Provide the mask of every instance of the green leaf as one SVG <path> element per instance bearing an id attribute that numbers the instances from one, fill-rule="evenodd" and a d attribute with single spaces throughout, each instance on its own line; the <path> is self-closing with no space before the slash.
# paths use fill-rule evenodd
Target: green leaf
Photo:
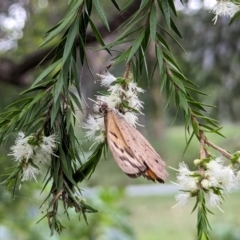
<path id="1" fill-rule="evenodd" d="M 182 90 L 183 93 L 187 93 L 186 92 L 185 88 L 182 82 L 180 81 L 182 80 L 180 80 L 173 75 L 171 77 L 172 82 L 174 83 L 175 87 L 180 88 L 178 89 Z"/>
<path id="2" fill-rule="evenodd" d="M 121 12 L 122 12 L 130 6 L 134 1 L 135 0 L 129 0 L 129 2 L 128 0 L 122 8 Z"/>
<path id="3" fill-rule="evenodd" d="M 81 104 L 79 100 L 75 95 L 76 94 L 73 94 L 70 90 L 69 92 L 73 100 L 81 112 L 83 112 L 83 110 Z"/>
<path id="4" fill-rule="evenodd" d="M 162 72 L 163 64 L 163 60 L 162 49 L 161 51 L 160 47 L 157 46 L 156 48 L 156 52 L 158 63 L 159 71 L 161 75 Z"/>
<path id="5" fill-rule="evenodd" d="M 172 38 L 181 49 L 185 52 L 185 50 L 177 40 L 177 39 L 172 36 L 166 29 L 159 25 L 168 35 Z"/>
<path id="6" fill-rule="evenodd" d="M 165 60 L 174 68 L 180 72 L 182 72 L 180 68 L 178 66 L 175 60 L 172 55 L 167 53 L 164 51 L 163 50 L 163 55 Z"/>
<path id="7" fill-rule="evenodd" d="M 78 16 L 71 25 L 70 28 L 68 32 L 67 39 L 65 44 L 64 49 L 62 60 L 62 65 L 64 65 L 69 58 L 69 56 L 71 53 L 71 51 L 74 46 L 74 44 L 73 44 L 77 35 L 79 28 L 79 20 L 80 22 L 79 16 Z"/>
<path id="8" fill-rule="evenodd" d="M 199 133 L 199 126 L 197 122 L 196 121 L 192 121 L 192 126 L 195 134 L 198 138 L 200 136 Z"/>
<path id="9" fill-rule="evenodd" d="M 171 52 L 170 48 L 164 38 L 158 33 L 157 32 L 157 37 L 161 44 L 162 45 L 170 52 Z"/>
<path id="10" fill-rule="evenodd" d="M 60 98 L 56 99 L 56 101 L 53 105 L 51 111 L 51 125 L 52 127 L 55 121 L 57 116 L 60 109 Z"/>
<path id="11" fill-rule="evenodd" d="M 72 14 L 68 17 L 65 19 L 64 20 L 59 26 L 49 33 L 40 46 L 41 47 L 45 45 L 49 42 L 54 38 L 69 25 L 75 16 L 75 13 Z"/>
<path id="12" fill-rule="evenodd" d="M 132 58 L 133 56 L 139 48 L 141 44 L 145 34 L 145 31 L 142 31 L 137 37 L 133 44 L 133 47 L 132 45 L 131 50 L 128 57 L 127 62 L 129 62 Z"/>
<path id="13" fill-rule="evenodd" d="M 163 13 L 167 23 L 170 28 L 170 17 L 171 19 L 170 14 L 170 9 L 169 5 L 168 0 L 158 0 L 158 2 L 159 6 Z"/>
<path id="14" fill-rule="evenodd" d="M 152 40 L 153 41 L 155 41 L 156 35 L 157 20 L 156 7 L 154 3 L 152 5 L 150 16 L 150 32 Z"/>
<path id="15" fill-rule="evenodd" d="M 77 68 L 76 63 L 74 58 L 72 56 L 71 61 L 71 67 L 72 71 L 71 71 L 73 76 L 72 77 L 77 91 L 80 98 L 81 98 L 80 82 L 79 80 Z"/>
<path id="16" fill-rule="evenodd" d="M 58 60 L 54 62 L 43 71 L 34 82 L 30 88 L 34 87 L 36 85 L 50 74 L 61 62 L 61 59 Z"/>
<path id="17" fill-rule="evenodd" d="M 181 38 L 182 38 L 182 36 L 180 32 L 172 19 L 171 17 L 170 21 L 170 25 L 174 32 Z"/>
<path id="18" fill-rule="evenodd" d="M 127 49 L 129 50 L 123 52 L 121 55 L 117 56 L 115 61 L 114 61 L 113 65 L 116 65 L 127 59 L 130 53 L 131 48 Z"/>
<path id="19" fill-rule="evenodd" d="M 179 97 L 180 102 L 180 106 L 184 109 L 186 115 L 187 113 L 188 115 L 188 108 L 189 108 L 187 100 L 185 96 L 181 91 L 177 91 L 177 93 Z"/>
<path id="20" fill-rule="evenodd" d="M 234 15 L 231 19 L 229 23 L 230 26 L 233 22 L 234 22 L 240 18 L 240 11 L 239 11 L 234 14 Z"/>
<path id="21" fill-rule="evenodd" d="M 115 0 L 111 0 L 111 1 L 118 11 L 122 11 L 121 10 L 118 5 L 116 1 Z"/>
<path id="22" fill-rule="evenodd" d="M 58 101 L 56 100 L 59 99 L 59 96 L 62 91 L 64 83 L 63 74 L 61 70 L 61 73 L 60 73 L 57 81 L 54 87 L 54 102 Z"/>
<path id="23" fill-rule="evenodd" d="M 194 88 L 188 87 L 190 86 L 185 86 L 185 88 L 195 92 L 199 94 L 207 96 L 208 94 L 205 93 L 198 90 Z"/>
<path id="24" fill-rule="evenodd" d="M 105 14 L 105 13 L 100 0 L 93 0 L 93 3 L 95 7 L 100 18 L 105 25 L 109 31 L 110 31 L 106 15 Z"/>
<path id="25" fill-rule="evenodd" d="M 106 46 L 101 36 L 101 35 L 96 27 L 92 21 L 90 17 L 89 16 L 89 21 L 94 35 L 99 43 L 102 44 L 100 45 L 105 47 L 104 49 L 111 55 L 111 53 L 108 48 L 106 48 Z"/>
<path id="26" fill-rule="evenodd" d="M 169 5 L 171 8 L 175 16 L 177 16 L 177 13 L 175 8 L 174 1 L 172 0 L 168 0 Z"/>

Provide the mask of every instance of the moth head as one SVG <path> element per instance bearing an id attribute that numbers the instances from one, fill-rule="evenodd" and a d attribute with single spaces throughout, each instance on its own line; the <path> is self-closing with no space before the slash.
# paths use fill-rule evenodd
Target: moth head
<path id="1" fill-rule="evenodd" d="M 102 102 L 100 103 L 99 104 L 99 112 L 105 114 L 107 113 L 109 108 L 108 107 L 107 103 L 106 102 Z"/>

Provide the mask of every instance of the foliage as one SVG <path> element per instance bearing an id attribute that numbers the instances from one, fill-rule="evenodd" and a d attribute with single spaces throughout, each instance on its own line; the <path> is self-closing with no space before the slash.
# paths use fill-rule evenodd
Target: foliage
<path id="1" fill-rule="evenodd" d="M 73 208 L 87 220 L 86 213 L 93 213 L 97 211 L 84 202 L 81 196 L 81 191 L 77 184 L 92 175 L 102 155 L 106 156 L 106 143 L 100 143 L 95 149 L 87 161 L 83 164 L 80 153 L 82 151 L 80 142 L 73 130 L 78 123 L 76 106 L 82 112 L 82 91 L 80 83 L 82 76 L 78 72 L 78 58 L 82 66 L 86 64 L 92 74 L 86 51 L 86 38 L 88 26 L 101 47 L 97 50 L 104 50 L 111 55 L 119 51 L 119 45 L 124 44 L 131 46 L 114 56 L 113 67 L 125 61 L 127 65 L 123 79 L 128 81 L 130 68 L 133 74 L 133 79 L 142 80 L 141 76 L 145 76 L 144 81 L 150 84 L 157 68 L 159 72 L 159 86 L 161 90 L 166 92 L 166 108 L 173 100 L 177 108 L 176 116 L 179 112 L 184 118 L 186 137 L 186 150 L 194 136 L 198 139 L 200 146 L 200 160 L 207 160 L 211 155 L 206 148 L 210 146 L 232 161 L 233 165 L 238 163 L 239 153 L 231 154 L 215 145 L 207 139 L 206 133 L 210 132 L 221 135 L 219 127 L 216 120 L 206 116 L 206 109 L 213 106 L 197 101 L 195 95 L 207 95 L 199 90 L 194 82 L 187 78 L 179 66 L 167 41 L 163 35 L 167 33 L 177 45 L 181 47 L 177 39 L 169 32 L 170 28 L 177 37 L 182 37 L 174 21 L 177 14 L 173 0 L 142 0 L 137 11 L 119 27 L 122 31 L 112 43 L 106 45 L 91 16 L 93 7 L 105 27 L 110 30 L 107 16 L 101 2 L 96 0 L 68 0 L 68 11 L 62 19 L 53 27 L 45 33 L 41 47 L 55 41 L 55 56 L 52 62 L 37 78 L 29 89 L 25 90 L 22 94 L 27 96 L 7 107 L 5 112 L 1 113 L 0 124 L 0 142 L 5 143 L 11 135 L 17 132 L 24 131 L 28 137 L 21 139 L 33 152 L 30 159 L 24 155 L 18 162 L 17 166 L 4 182 L 8 188 L 17 188 L 19 178 L 22 182 L 25 167 L 31 165 L 36 171 L 40 171 L 33 158 L 36 154 L 36 148 L 41 147 L 45 137 L 54 136 L 53 139 L 57 138 L 55 150 L 48 151 L 51 155 L 51 163 L 44 179 L 43 191 L 49 183 L 52 187 L 45 201 L 49 202 L 47 213 L 42 218 L 46 217 L 52 234 L 56 231 L 60 234 L 64 228 L 58 214 L 61 202 L 68 217 L 69 208 Z M 198 239 L 210 239 L 208 232 L 209 226 L 207 216 L 208 210 L 205 205 L 204 190 L 201 186 L 197 195 L 198 220 L 197 224 L 198 232 Z M 154 49 L 155 62 L 152 67 L 147 64 L 146 53 L 150 47 Z M 126 6 L 119 6 L 118 1 L 111 0 L 113 6 L 121 13 Z M 167 29 L 157 22 L 161 18 L 165 18 Z M 200 171 L 203 166 L 199 166 Z"/>

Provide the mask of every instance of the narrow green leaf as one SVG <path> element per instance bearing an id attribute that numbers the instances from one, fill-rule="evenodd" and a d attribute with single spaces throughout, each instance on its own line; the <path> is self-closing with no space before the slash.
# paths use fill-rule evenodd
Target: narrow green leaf
<path id="1" fill-rule="evenodd" d="M 185 86 L 185 88 L 195 92 L 202 95 L 208 96 L 209 95 L 205 93 L 198 90 L 194 88 L 188 87 L 190 86 Z"/>
<path id="2" fill-rule="evenodd" d="M 178 89 L 182 90 L 182 92 L 186 94 L 186 91 L 184 86 L 182 82 L 180 81 L 182 80 L 180 80 L 173 75 L 171 77 L 172 82 L 174 83 L 175 87 L 180 88 Z"/>
<path id="3" fill-rule="evenodd" d="M 74 42 L 78 32 L 79 28 L 79 23 L 80 19 L 79 16 L 78 16 L 71 25 L 69 30 L 68 32 L 67 39 L 65 44 L 64 49 L 62 60 L 62 65 L 64 65 L 69 57 L 70 54 L 72 49 L 74 46 Z"/>
<path id="4" fill-rule="evenodd" d="M 169 5 L 168 0 L 158 0 L 158 2 L 159 6 L 163 13 L 167 23 L 170 28 L 170 17 L 171 19 L 170 14 L 170 9 Z"/>
<path id="5" fill-rule="evenodd" d="M 146 56 L 142 48 L 142 46 L 140 49 L 142 53 L 144 66 L 145 67 L 145 71 L 148 83 L 150 80 L 149 79 L 148 66 Z"/>
<path id="6" fill-rule="evenodd" d="M 46 38 L 45 38 L 43 42 L 39 47 L 39 48 L 45 45 L 58 35 L 61 31 L 68 26 L 75 16 L 74 12 L 73 14 L 72 14 L 63 21 L 58 27 L 48 34 Z"/>
<path id="7" fill-rule="evenodd" d="M 132 58 L 133 56 L 139 48 L 141 44 L 145 34 L 145 33 L 144 29 L 137 37 L 133 44 L 133 47 L 132 45 L 131 50 L 128 57 L 127 62 L 129 62 Z"/>
<path id="8" fill-rule="evenodd" d="M 238 11 L 238 13 L 237 11 L 231 19 L 229 23 L 230 26 L 233 22 L 234 22 L 240 18 L 240 11 Z M 215 17 L 217 17 L 216 15 Z"/>
<path id="9" fill-rule="evenodd" d="M 180 106 L 184 109 L 186 115 L 187 113 L 188 115 L 188 107 L 189 109 L 188 103 L 185 96 L 181 91 L 177 91 L 177 93 L 179 97 L 180 102 Z"/>
<path id="10" fill-rule="evenodd" d="M 99 43 L 103 46 L 104 46 L 106 51 L 111 55 L 111 53 L 107 47 L 106 49 L 106 46 L 98 30 L 92 21 L 90 17 L 89 16 L 89 21 L 94 35 Z"/>
<path id="11" fill-rule="evenodd" d="M 123 52 L 121 55 L 117 56 L 115 61 L 114 61 L 113 65 L 116 65 L 127 59 L 130 53 L 131 48 L 127 49 L 129 50 Z"/>
<path id="12" fill-rule="evenodd" d="M 163 55 L 165 60 L 174 68 L 180 72 L 182 72 L 180 68 L 178 66 L 175 60 L 172 55 L 169 54 L 164 51 L 163 50 Z"/>
<path id="13" fill-rule="evenodd" d="M 31 101 L 32 101 L 33 97 L 26 97 L 28 98 L 24 98 L 17 101 L 11 104 L 6 107 L 5 106 L 5 110 L 6 110 L 12 107 L 16 107 L 14 106 L 17 105 L 21 103 L 23 104 L 21 105 L 22 107 L 27 104 Z M 3 114 L 8 113 L 6 112 L 2 113 L 1 112 L 0 116 Z M 9 111 L 10 114 L 12 111 Z"/>
<path id="14" fill-rule="evenodd" d="M 118 11 L 122 11 L 121 10 L 116 1 L 115 0 L 111 0 L 111 1 Z"/>
<path id="15" fill-rule="evenodd" d="M 95 7 L 100 18 L 105 25 L 109 31 L 110 31 L 106 15 L 105 14 L 103 7 L 100 0 L 93 0 L 93 3 Z"/>
<path id="16" fill-rule="evenodd" d="M 121 11 L 122 12 L 130 6 L 134 1 L 135 0 L 130 0 L 129 1 L 128 0 L 122 8 Z"/>
<path id="17" fill-rule="evenodd" d="M 30 88 L 34 87 L 36 85 L 50 74 L 61 62 L 61 59 L 58 60 L 54 62 L 43 71 L 34 82 Z"/>
<path id="18" fill-rule="evenodd" d="M 163 62 L 163 58 L 162 51 L 157 45 L 156 50 L 157 59 L 158 61 L 159 73 L 162 74 Z"/>
<path id="19" fill-rule="evenodd" d="M 183 38 L 180 32 L 172 19 L 171 17 L 170 21 L 170 25 L 174 32 L 181 38 Z"/>
<path id="20" fill-rule="evenodd" d="M 176 7 L 175 9 L 174 1 L 172 0 L 168 0 L 169 5 L 171 8 L 175 16 L 177 16 Z"/>
<path id="21" fill-rule="evenodd" d="M 165 85 L 166 84 L 167 76 L 166 74 L 162 74 L 161 76 L 160 74 L 160 92 L 162 92 Z"/>
<path id="22" fill-rule="evenodd" d="M 69 92 L 73 100 L 81 112 L 83 112 L 83 110 L 81 104 L 79 100 L 75 95 L 76 94 L 73 94 L 70 90 Z"/>
<path id="23" fill-rule="evenodd" d="M 170 52 L 171 52 L 170 48 L 164 38 L 158 33 L 157 32 L 157 37 L 161 44 L 162 45 Z"/>
<path id="24" fill-rule="evenodd" d="M 81 98 L 80 82 L 77 69 L 76 63 L 74 58 L 72 56 L 71 61 L 72 78 L 77 91 L 80 98 Z"/>
<path id="25" fill-rule="evenodd" d="M 155 41 L 156 37 L 156 34 L 157 20 L 156 7 L 154 3 L 152 5 L 150 16 L 150 33 L 152 41 Z"/>
<path id="26" fill-rule="evenodd" d="M 177 39 L 172 36 L 166 29 L 159 25 L 168 35 L 172 38 L 181 49 L 185 52 L 187 52 L 185 50 L 177 40 Z"/>
<path id="27" fill-rule="evenodd" d="M 64 82 L 62 71 L 60 72 L 62 73 L 60 73 L 57 81 L 54 87 L 54 102 L 56 102 L 59 97 L 60 93 L 61 93 L 63 88 Z"/>
<path id="28" fill-rule="evenodd" d="M 53 124 L 55 121 L 57 116 L 60 109 L 60 98 L 58 98 L 53 105 L 51 111 L 51 126 L 53 126 Z"/>

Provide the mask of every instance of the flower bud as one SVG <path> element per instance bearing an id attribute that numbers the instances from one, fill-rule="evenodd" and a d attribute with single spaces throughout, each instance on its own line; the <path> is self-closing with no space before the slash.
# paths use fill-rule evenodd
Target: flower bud
<path id="1" fill-rule="evenodd" d="M 194 165 L 198 166 L 199 165 L 203 162 L 202 161 L 201 159 L 196 159 L 192 162 L 194 162 Z"/>

